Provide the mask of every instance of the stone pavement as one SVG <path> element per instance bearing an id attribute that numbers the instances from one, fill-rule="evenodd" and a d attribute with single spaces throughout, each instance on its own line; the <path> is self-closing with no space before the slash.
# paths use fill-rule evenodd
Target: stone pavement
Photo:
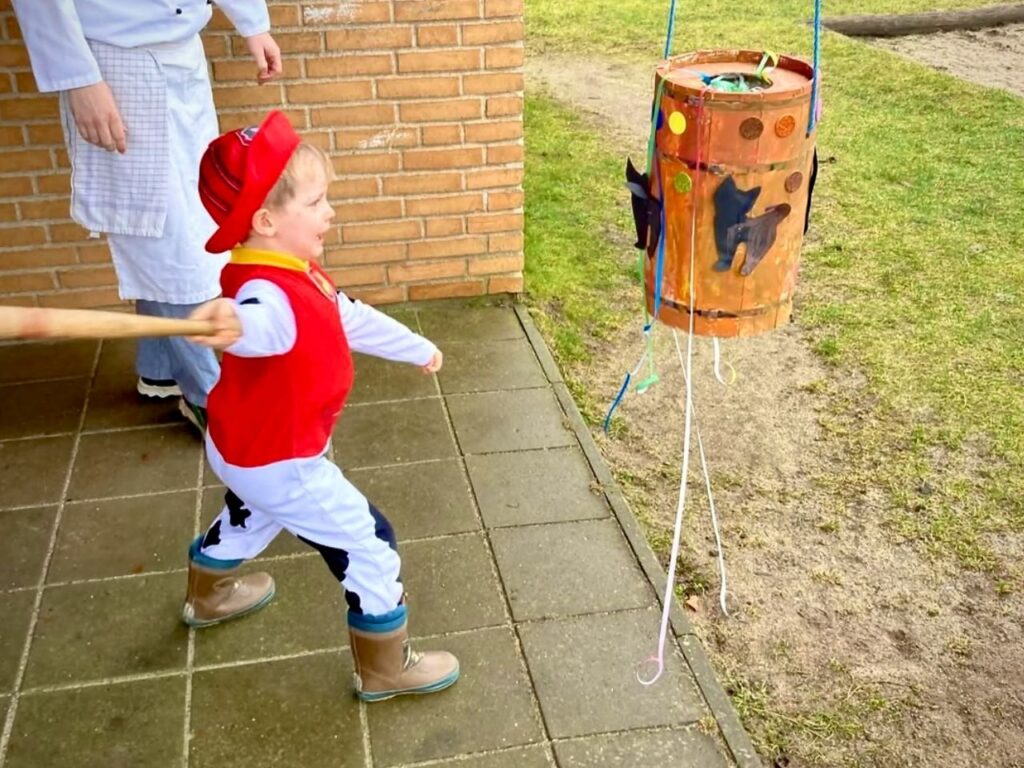
<path id="1" fill-rule="evenodd" d="M 519 307 L 439 304 L 397 309 L 394 314 L 442 346 L 446 364 L 438 377 L 425 377 L 413 368 L 360 358 L 354 392 L 334 438 L 335 457 L 350 479 L 390 516 L 400 537 L 413 633 L 419 646 L 451 649 L 462 660 L 463 678 L 445 693 L 363 705 L 351 695 L 351 669 L 341 592 L 318 556 L 284 533 L 257 562 L 278 580 L 278 597 L 267 609 L 238 621 L 195 632 L 178 623 L 187 545 L 221 507 L 224 491 L 204 465 L 200 442 L 168 404 L 141 404 L 134 392 L 131 342 L 68 342 L 0 347 L 0 767 L 5 768 L 198 768 L 459 766 L 463 768 L 607 768 L 755 766 L 757 759 L 682 612 L 673 608 L 674 640 L 663 679 L 648 689 L 637 683 L 634 672 L 655 647 L 663 573 L 609 476 L 533 324 Z"/>

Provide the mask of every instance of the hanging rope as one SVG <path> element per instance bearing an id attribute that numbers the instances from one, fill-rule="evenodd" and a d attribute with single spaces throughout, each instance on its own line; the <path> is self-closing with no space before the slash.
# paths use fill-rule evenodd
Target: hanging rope
<path id="1" fill-rule="evenodd" d="M 816 126 L 818 115 L 818 96 L 820 77 L 820 61 L 822 6 L 822 0 L 815 0 L 813 28 L 813 60 L 812 85 L 810 105 L 810 113 L 807 132 L 807 136 L 813 132 Z"/>

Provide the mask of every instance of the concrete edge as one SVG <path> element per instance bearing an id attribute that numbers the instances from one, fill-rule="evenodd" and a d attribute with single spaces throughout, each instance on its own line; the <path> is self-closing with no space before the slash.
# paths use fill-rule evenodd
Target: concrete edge
<path id="1" fill-rule="evenodd" d="M 525 307 L 517 302 L 514 309 L 543 370 L 560 404 L 615 517 L 624 533 L 642 571 L 655 590 L 659 606 L 663 606 L 667 577 L 623 495 L 608 469 L 592 436 L 580 413 L 544 340 Z M 718 725 L 721 735 L 734 759 L 741 768 L 763 768 L 763 764 L 728 697 L 716 675 L 698 638 L 678 601 L 673 597 L 670 609 L 670 619 L 675 638 L 698 687 Z"/>

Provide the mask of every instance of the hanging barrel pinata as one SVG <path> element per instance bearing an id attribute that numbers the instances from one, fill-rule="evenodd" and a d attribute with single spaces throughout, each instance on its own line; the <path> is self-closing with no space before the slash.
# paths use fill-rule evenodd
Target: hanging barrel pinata
<path id="1" fill-rule="evenodd" d="M 639 247 L 646 249 L 645 281 L 647 310 L 667 325 L 689 328 L 691 258 L 693 262 L 693 326 L 695 334 L 719 337 L 750 336 L 771 330 L 789 321 L 808 207 L 814 148 L 812 109 L 813 66 L 795 57 L 779 56 L 775 67 L 765 70 L 766 54 L 742 50 L 712 50 L 684 54 L 662 61 L 656 71 L 652 153 L 644 176 L 628 165 L 627 180 L 633 192 Z"/>

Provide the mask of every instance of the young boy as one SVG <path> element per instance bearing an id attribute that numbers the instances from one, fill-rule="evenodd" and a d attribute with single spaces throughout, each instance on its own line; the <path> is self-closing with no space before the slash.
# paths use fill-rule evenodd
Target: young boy
<path id="1" fill-rule="evenodd" d="M 317 550 L 345 591 L 357 696 L 371 702 L 401 694 L 437 692 L 453 684 L 459 676 L 459 662 L 448 652 L 416 653 L 407 644 L 406 611 L 395 537 L 391 525 L 326 457 L 330 437 L 353 381 L 352 350 L 417 365 L 427 374 L 440 370 L 443 356 L 433 344 L 387 316 L 340 293 L 317 263 L 334 214 L 326 196 L 332 168 L 322 151 L 301 142 L 282 113 L 272 111 L 260 126 L 223 134 L 209 145 L 200 165 L 199 196 L 219 227 L 206 246 L 211 253 L 234 249 L 221 277 L 223 297 L 201 306 L 192 316 L 215 321 L 217 335 L 193 340 L 224 350 L 221 375 L 209 398 L 207 449 L 210 465 L 227 487 L 226 506 L 207 532 L 190 545 L 188 590 L 182 616 L 189 625 L 201 628 L 263 608 L 274 597 L 275 585 L 269 574 L 235 575 L 242 562 L 258 555 L 283 527 Z"/>

